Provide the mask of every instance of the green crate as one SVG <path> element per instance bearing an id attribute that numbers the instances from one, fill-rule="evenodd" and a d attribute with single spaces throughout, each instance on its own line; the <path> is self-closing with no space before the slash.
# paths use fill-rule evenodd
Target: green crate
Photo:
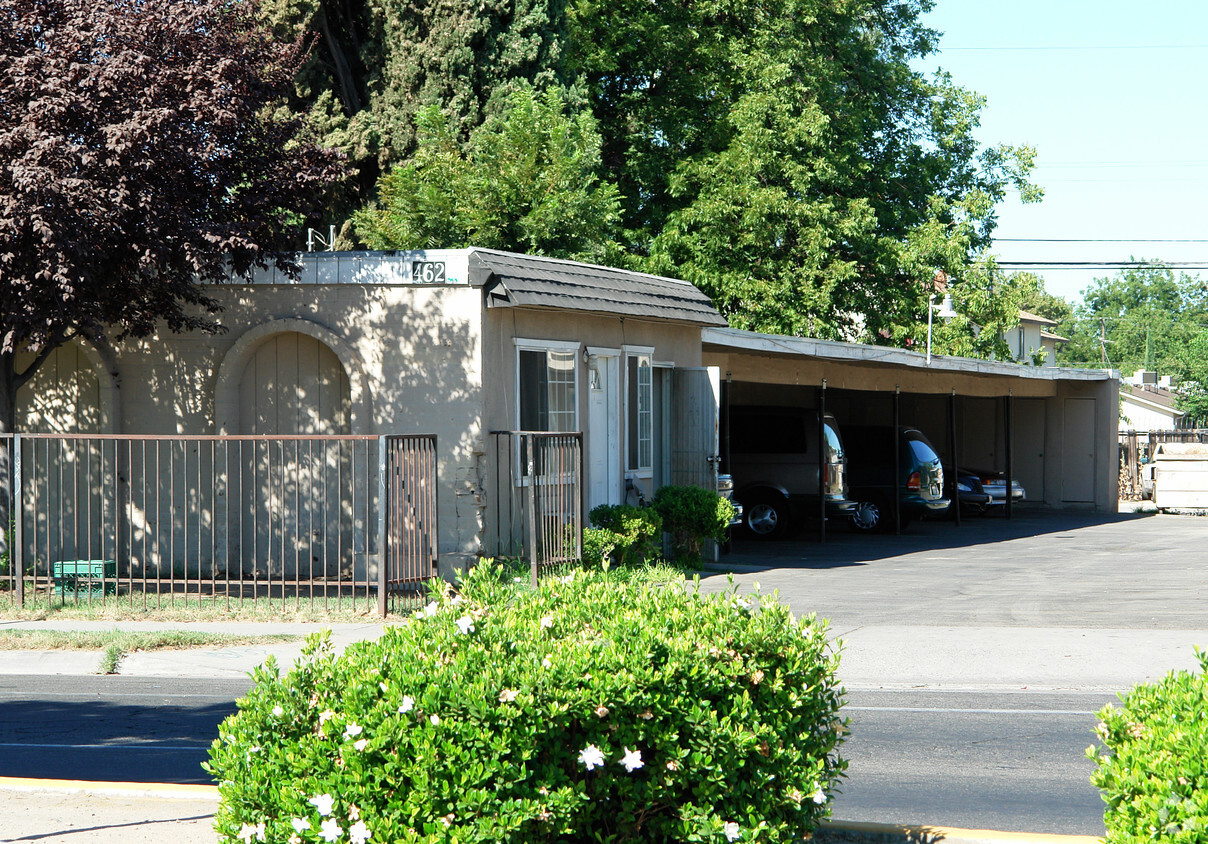
<path id="1" fill-rule="evenodd" d="M 97 595 L 112 594 L 116 593 L 117 563 L 112 560 L 73 560 L 52 562 L 52 575 L 55 593 L 61 596 L 80 594 Z"/>

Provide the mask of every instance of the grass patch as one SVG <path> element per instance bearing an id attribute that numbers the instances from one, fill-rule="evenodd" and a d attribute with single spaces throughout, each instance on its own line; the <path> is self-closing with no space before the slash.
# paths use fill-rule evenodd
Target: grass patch
<path id="1" fill-rule="evenodd" d="M 6 602 L 7 596 L 0 593 L 0 619 L 13 620 L 163 621 L 168 622 L 219 622 L 226 621 L 275 622 L 358 623 L 400 620 L 407 612 L 388 614 L 384 619 L 377 613 L 376 604 L 370 607 L 364 598 L 353 600 L 346 597 L 341 603 L 332 597 L 325 606 L 321 599 L 312 604 L 307 599 L 299 602 L 292 598 L 258 598 L 232 599 L 228 605 L 226 598 L 179 596 L 172 602 L 165 596 L 148 596 L 145 606 L 140 597 L 133 604 L 127 598 L 100 600 L 47 598 L 44 593 L 26 600 L 25 607 Z"/>
<path id="2" fill-rule="evenodd" d="M 155 631 L 123 631 L 117 630 L 95 631 L 19 630 L 0 631 L 0 650 L 101 650 L 116 645 L 124 651 L 201 648 L 215 646 L 224 647 L 296 641 L 304 637 L 292 634 L 264 634 L 246 635 L 177 630 Z"/>

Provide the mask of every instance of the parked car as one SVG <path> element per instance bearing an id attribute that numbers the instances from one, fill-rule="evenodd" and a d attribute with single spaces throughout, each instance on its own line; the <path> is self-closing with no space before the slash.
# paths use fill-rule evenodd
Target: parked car
<path id="1" fill-rule="evenodd" d="M 968 472 L 977 477 L 986 493 L 991 497 L 990 508 L 1005 506 L 1007 485 L 1005 473 L 990 470 L 962 469 L 962 472 Z M 1013 504 L 1026 500 L 1026 491 L 1017 480 L 1012 479 L 1011 487 Z"/>
<path id="2" fill-rule="evenodd" d="M 984 514 L 992 504 L 993 499 L 984 489 L 979 476 L 970 470 L 960 469 L 955 475 L 956 479 L 957 497 L 962 517 Z M 949 507 L 943 511 L 933 514 L 937 518 L 952 517 L 953 509 L 950 502 Z M 945 465 L 943 469 L 946 478 L 950 479 L 954 476 L 951 466 Z"/>
<path id="3" fill-rule="evenodd" d="M 743 507 L 743 523 L 753 537 L 764 539 L 779 538 L 804 522 L 816 517 L 824 505 L 827 517 L 846 517 L 856 505 L 847 495 L 847 477 L 844 444 L 834 417 L 828 413 L 822 418 L 823 445 L 821 474 L 819 470 L 819 417 L 817 411 L 802 408 L 759 405 L 731 405 L 723 424 L 722 436 L 728 441 L 729 472 L 734 478 L 734 499 Z"/>
<path id="4" fill-rule="evenodd" d="M 940 458 L 923 433 L 916 429 L 902 426 L 898 430 L 898 467 L 894 467 L 894 443 L 892 426 L 846 426 L 849 487 L 849 496 L 859 503 L 850 516 L 851 527 L 860 532 L 888 531 L 894 528 L 894 496 L 898 499 L 900 524 L 903 529 L 912 521 L 928 513 L 942 512 L 949 507 L 949 499 L 944 496 L 944 476 Z"/>

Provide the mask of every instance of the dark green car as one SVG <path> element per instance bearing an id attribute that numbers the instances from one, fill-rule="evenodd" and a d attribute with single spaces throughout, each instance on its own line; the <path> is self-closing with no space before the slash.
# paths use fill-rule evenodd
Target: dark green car
<path id="1" fill-rule="evenodd" d="M 849 497 L 859 503 L 848 519 L 853 528 L 860 532 L 881 532 L 894 530 L 894 493 L 899 501 L 901 529 L 927 513 L 945 511 L 950 501 L 944 494 L 944 476 L 940 458 L 924 434 L 916 429 L 903 426 L 898 429 L 898 468 L 894 469 L 894 443 L 892 426 L 848 426 L 844 427 L 848 464 Z"/>

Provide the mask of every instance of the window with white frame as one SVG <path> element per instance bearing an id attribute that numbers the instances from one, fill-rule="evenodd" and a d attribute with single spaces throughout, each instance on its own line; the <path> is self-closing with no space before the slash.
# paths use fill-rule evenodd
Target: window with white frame
<path id="1" fill-rule="evenodd" d="M 542 344 L 538 341 L 530 341 L 523 345 L 518 345 L 517 371 L 518 405 L 518 428 L 525 431 L 568 432 L 577 430 L 576 365 L 578 346 L 566 344 Z"/>
<path id="2" fill-rule="evenodd" d="M 653 469 L 653 374 L 651 354 L 646 351 L 626 354 L 626 410 L 627 470 L 644 474 L 651 473 Z"/>

